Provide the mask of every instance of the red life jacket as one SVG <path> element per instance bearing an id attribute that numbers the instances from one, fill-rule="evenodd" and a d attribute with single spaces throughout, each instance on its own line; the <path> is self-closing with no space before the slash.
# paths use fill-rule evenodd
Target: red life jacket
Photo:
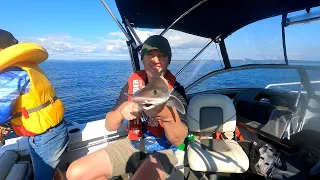
<path id="1" fill-rule="evenodd" d="M 128 84 L 128 92 L 129 94 L 133 94 L 137 91 L 145 87 L 145 80 L 147 79 L 147 75 L 145 71 L 146 70 L 141 70 L 134 73 L 129 77 Z M 129 121 L 128 127 L 127 128 L 128 134 L 128 138 L 131 140 L 136 140 L 142 137 L 142 122 L 141 118 L 140 118 L 133 120 Z M 163 134 L 164 133 L 164 129 L 161 121 L 150 118 L 149 118 L 146 123 L 147 123 L 147 129 L 154 135 L 160 138 Z M 174 75 L 168 70 L 167 71 L 164 77 L 168 82 L 168 87 L 171 92 L 176 81 L 176 79 Z M 129 95 L 128 97 L 128 101 L 131 101 L 131 97 Z"/>

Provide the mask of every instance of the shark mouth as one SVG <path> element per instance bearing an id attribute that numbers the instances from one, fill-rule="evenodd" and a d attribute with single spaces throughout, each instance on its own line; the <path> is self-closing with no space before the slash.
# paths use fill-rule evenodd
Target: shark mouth
<path id="1" fill-rule="evenodd" d="M 154 105 L 159 103 L 161 101 L 157 100 L 145 100 L 145 104 L 151 104 L 152 105 L 153 104 Z"/>
<path id="2" fill-rule="evenodd" d="M 155 105 L 147 104 L 149 105 L 143 104 L 142 107 L 143 109 L 148 110 L 152 109 L 153 108 L 157 106 Z"/>
<path id="3" fill-rule="evenodd" d="M 145 100 L 144 103 L 141 103 L 141 106 L 144 108 L 142 109 L 149 110 L 153 108 L 159 104 L 161 102 L 158 100 Z"/>

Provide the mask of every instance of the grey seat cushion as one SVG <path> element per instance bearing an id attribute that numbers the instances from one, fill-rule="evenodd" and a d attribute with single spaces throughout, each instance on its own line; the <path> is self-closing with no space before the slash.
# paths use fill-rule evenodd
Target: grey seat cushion
<path id="1" fill-rule="evenodd" d="M 209 139 L 202 139 L 200 140 L 201 146 L 202 148 L 206 150 L 210 151 L 225 152 L 230 151 L 230 150 L 226 144 L 223 140 Z"/>

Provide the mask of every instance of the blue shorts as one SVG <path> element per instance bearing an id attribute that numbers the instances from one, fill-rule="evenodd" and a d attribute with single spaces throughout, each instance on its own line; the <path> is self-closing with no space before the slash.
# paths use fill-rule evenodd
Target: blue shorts
<path id="1" fill-rule="evenodd" d="M 55 127 L 48 130 L 44 133 L 33 137 L 29 137 L 29 142 L 30 154 L 32 162 L 34 175 L 34 180 L 52 180 L 55 174 L 56 168 L 59 162 L 60 162 L 60 158 L 63 153 L 67 147 L 69 140 L 68 131 L 64 121 L 63 121 Z"/>

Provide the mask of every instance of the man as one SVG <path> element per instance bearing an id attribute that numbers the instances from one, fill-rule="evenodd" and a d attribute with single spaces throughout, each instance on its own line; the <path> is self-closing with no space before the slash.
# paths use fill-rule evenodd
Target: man
<path id="1" fill-rule="evenodd" d="M 60 178 L 61 172 L 57 170 L 57 166 L 60 160 L 62 154 L 66 148 L 69 141 L 68 132 L 63 119 L 64 113 L 64 106 L 60 100 L 56 97 L 55 92 L 49 81 L 38 65 L 34 63 L 28 63 L 22 58 L 25 62 L 10 64 L 15 59 L 19 56 L 23 55 L 21 47 L 15 50 L 20 52 L 15 54 L 14 48 L 20 46 L 12 34 L 4 30 L 0 30 L 0 126 L 9 123 L 17 135 L 29 137 L 28 139 L 34 175 L 34 180 L 52 180 L 55 176 Z M 1 136 L 8 135 L 8 128 L 2 128 Z M 43 52 L 46 55 L 44 61 L 47 57 L 47 53 L 43 48 Z"/>
<path id="2" fill-rule="evenodd" d="M 178 163 L 174 153 L 177 146 L 183 142 L 188 132 L 185 115 L 178 113 L 176 109 L 163 105 L 150 110 L 143 110 L 149 117 L 146 121 L 142 120 L 138 105 L 128 99 L 124 93 L 137 91 L 137 84 L 148 84 L 161 70 L 165 71 L 163 78 L 166 81 L 173 94 L 186 106 L 185 93 L 184 89 L 176 80 L 169 70 L 167 70 L 171 60 L 171 48 L 166 38 L 156 35 L 148 38 L 142 47 L 141 54 L 144 70 L 136 72 L 130 76 L 127 84 L 123 87 L 116 104 L 106 116 L 106 121 L 105 126 L 108 131 L 113 131 L 120 128 L 124 119 L 128 120 L 128 138 L 117 141 L 100 150 L 79 159 L 71 164 L 67 172 L 67 178 L 72 180 L 75 179 L 105 179 L 121 175 L 132 172 L 135 172 L 132 179 L 165 179 L 171 172 L 174 165 Z M 139 89 L 144 87 L 140 85 Z M 143 155 L 146 151 L 146 156 Z"/>

